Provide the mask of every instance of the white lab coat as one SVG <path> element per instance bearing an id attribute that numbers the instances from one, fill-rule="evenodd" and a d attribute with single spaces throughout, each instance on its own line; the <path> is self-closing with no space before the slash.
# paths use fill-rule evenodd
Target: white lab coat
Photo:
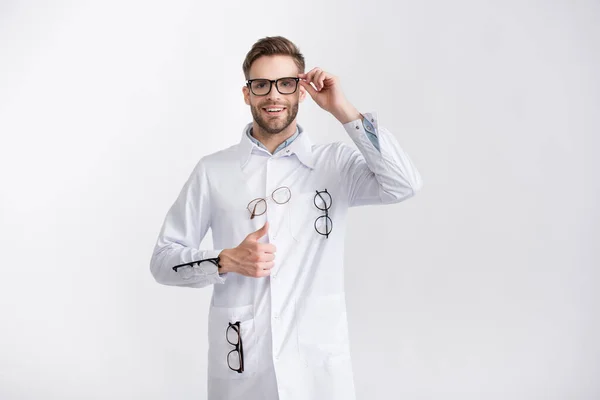
<path id="1" fill-rule="evenodd" d="M 245 133 L 251 124 L 245 127 L 240 143 L 204 157 L 198 162 L 166 216 L 151 259 L 151 273 L 160 284 L 200 288 L 211 285 L 214 289 L 210 306 L 207 336 L 208 344 L 208 400 L 306 400 L 310 399 L 351 400 L 355 398 L 347 322 L 343 259 L 347 209 L 352 206 L 397 203 L 412 197 L 422 186 L 420 174 L 392 134 L 378 123 L 376 113 L 363 113 L 374 129 L 358 120 L 342 125 L 358 148 L 341 142 L 319 145 L 312 144 L 307 133 L 298 125 L 301 134 L 286 148 L 272 155 L 252 142 Z M 270 224 L 269 233 L 260 241 L 274 243 L 277 248 L 275 262 L 270 277 L 254 278 L 233 273 L 219 274 L 216 266 L 209 262 L 173 271 L 175 265 L 215 257 L 224 249 L 238 246 L 247 235 L 263 226 L 267 219 Z M 245 371 L 238 373 L 229 369 L 226 358 L 232 347 L 225 339 L 228 322 L 241 321 Z M 327 189 L 333 200 L 329 213 L 334 228 L 328 238 L 315 232 L 314 222 L 323 212 L 314 205 L 315 192 Z M 251 220 L 247 205 L 252 199 L 269 196 L 280 185 L 291 188 L 291 200 L 284 205 L 268 200 L 266 213 Z M 212 230 L 214 249 L 198 249 L 209 226 Z M 380 152 L 368 138 L 365 128 L 378 137 Z"/>

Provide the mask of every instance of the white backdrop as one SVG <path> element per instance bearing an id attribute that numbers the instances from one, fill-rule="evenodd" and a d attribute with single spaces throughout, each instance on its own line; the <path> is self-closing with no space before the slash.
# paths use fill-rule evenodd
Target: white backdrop
<path id="1" fill-rule="evenodd" d="M 284 35 L 296 43 L 307 58 L 307 70 L 317 66 L 339 76 L 345 93 L 361 112 L 378 111 L 381 123 L 393 132 L 423 174 L 424 188 L 416 197 L 397 205 L 351 209 L 345 259 L 351 345 L 359 399 L 452 399 L 463 400 L 600 399 L 600 247 L 600 159 L 597 154 L 600 143 L 600 4 L 596 1 L 430 1 L 294 2 L 228 1 L 220 5 L 191 0 L 175 2 L 125 1 L 4 1 L 0 2 L 0 256 L 0 399 L 205 399 L 207 309 L 212 289 L 173 288 L 156 284 L 149 271 L 149 261 L 163 218 L 199 158 L 237 142 L 251 115 L 242 98 L 242 62 L 251 45 L 262 36 Z M 337 121 L 307 97 L 297 118 L 316 142 L 350 141 Z M 210 232 L 202 247 L 211 248 Z"/>

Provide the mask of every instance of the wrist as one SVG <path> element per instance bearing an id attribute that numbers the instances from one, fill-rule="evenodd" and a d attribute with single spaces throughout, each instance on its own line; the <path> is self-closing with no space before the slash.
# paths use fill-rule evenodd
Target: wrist
<path id="1" fill-rule="evenodd" d="M 231 272 L 233 272 L 233 264 L 232 260 L 231 253 L 230 253 L 232 249 L 226 249 L 222 250 L 218 257 L 219 257 L 219 265 L 218 272 L 221 274 Z"/>
<path id="2" fill-rule="evenodd" d="M 347 103 L 336 110 L 333 114 L 334 116 L 340 123 L 345 124 L 354 120 L 362 118 L 362 114 L 351 104 Z"/>

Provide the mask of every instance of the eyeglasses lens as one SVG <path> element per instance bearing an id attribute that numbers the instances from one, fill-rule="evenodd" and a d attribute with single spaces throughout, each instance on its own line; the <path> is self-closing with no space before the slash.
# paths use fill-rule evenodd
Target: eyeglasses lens
<path id="1" fill-rule="evenodd" d="M 281 94 L 290 94 L 295 92 L 297 85 L 297 80 L 292 78 L 285 78 L 277 80 L 277 88 Z M 268 93 L 270 88 L 270 82 L 265 79 L 259 79 L 252 81 L 251 86 L 252 92 L 256 95 L 264 95 Z"/>

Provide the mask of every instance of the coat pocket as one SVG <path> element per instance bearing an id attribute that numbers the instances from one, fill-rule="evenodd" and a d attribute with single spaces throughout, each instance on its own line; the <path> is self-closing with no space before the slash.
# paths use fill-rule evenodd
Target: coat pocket
<path id="1" fill-rule="evenodd" d="M 208 376 L 214 378 L 237 379 L 243 379 L 255 375 L 258 367 L 257 340 L 255 332 L 255 323 L 253 305 L 249 305 L 236 307 L 219 307 L 211 306 L 209 311 L 208 328 L 209 335 L 208 364 Z M 227 339 L 227 331 L 230 323 L 235 323 L 240 321 L 240 331 L 244 371 L 240 373 L 230 368 L 228 361 L 229 353 L 236 348 Z M 235 362 L 236 354 L 232 354 L 230 361 Z M 230 341 L 233 332 L 230 328 Z M 232 336 L 237 338 L 236 333 Z M 236 364 L 231 367 L 237 368 Z"/>
<path id="2" fill-rule="evenodd" d="M 319 365 L 333 360 L 349 358 L 349 342 L 346 307 L 343 293 L 335 294 L 304 296 L 299 297 L 296 302 L 297 330 L 299 356 L 306 365 Z"/>

